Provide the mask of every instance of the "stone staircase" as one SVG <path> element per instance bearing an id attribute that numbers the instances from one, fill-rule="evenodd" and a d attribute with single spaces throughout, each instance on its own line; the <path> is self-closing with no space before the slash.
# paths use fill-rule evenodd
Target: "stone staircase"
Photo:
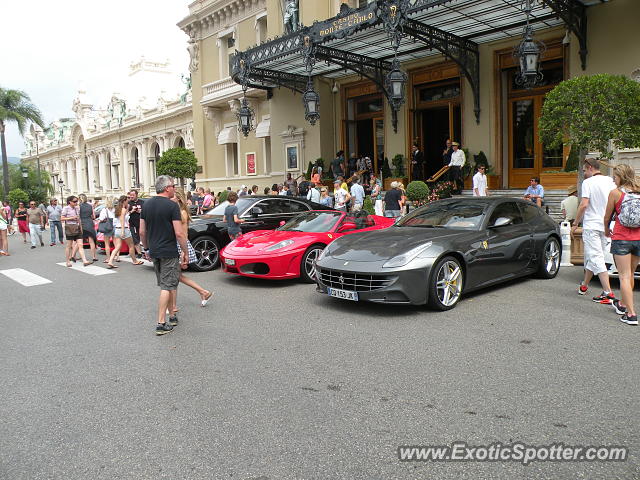
<path id="1" fill-rule="evenodd" d="M 563 220 L 561 212 L 560 202 L 567 197 L 567 190 L 545 190 L 545 202 L 542 209 L 548 208 L 548 213 L 555 221 L 560 222 Z M 522 198 L 525 189 L 514 189 L 508 190 L 491 190 L 490 192 L 492 196 L 497 196 Z M 472 196 L 473 194 L 472 190 L 463 190 L 462 196 Z"/>

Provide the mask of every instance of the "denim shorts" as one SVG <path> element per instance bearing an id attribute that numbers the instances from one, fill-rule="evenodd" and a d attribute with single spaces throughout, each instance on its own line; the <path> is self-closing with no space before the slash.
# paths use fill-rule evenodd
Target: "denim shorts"
<path id="1" fill-rule="evenodd" d="M 117 237 L 121 237 L 123 233 L 123 232 L 122 228 L 118 227 L 116 227 L 115 230 L 115 236 Z M 130 238 L 132 236 L 129 228 L 125 228 L 124 231 L 124 239 Z"/>
<path id="2" fill-rule="evenodd" d="M 624 256 L 629 254 L 640 257 L 640 240 L 612 240 L 611 244 L 610 253 L 613 255 L 617 255 Z"/>

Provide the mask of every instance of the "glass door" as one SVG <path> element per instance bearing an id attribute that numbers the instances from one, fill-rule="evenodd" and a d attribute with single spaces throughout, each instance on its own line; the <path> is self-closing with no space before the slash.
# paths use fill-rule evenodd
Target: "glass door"
<path id="1" fill-rule="evenodd" d="M 544 95 L 529 96 L 509 100 L 509 187 L 514 188 L 526 188 L 529 184 L 529 180 L 533 177 L 539 177 L 544 170 L 557 170 L 563 167 L 563 148 L 552 149 L 544 147 L 539 140 L 538 129 L 538 123 L 544 100 Z"/>

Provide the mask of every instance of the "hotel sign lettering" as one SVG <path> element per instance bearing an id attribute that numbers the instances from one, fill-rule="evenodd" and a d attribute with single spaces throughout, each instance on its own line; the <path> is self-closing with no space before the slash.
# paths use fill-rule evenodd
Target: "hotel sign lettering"
<path id="1" fill-rule="evenodd" d="M 374 18 L 373 12 L 370 12 L 364 16 L 358 13 L 352 14 L 346 17 L 340 18 L 332 22 L 331 26 L 319 32 L 321 37 L 346 29 L 350 27 L 356 26 L 362 23 L 370 21 Z"/>
<path id="2" fill-rule="evenodd" d="M 375 9 L 375 2 L 365 9 L 360 9 L 346 15 L 337 17 L 328 21 L 315 23 L 311 28 L 311 34 L 317 40 L 326 40 L 330 38 L 336 38 L 340 39 L 352 34 L 356 30 L 362 27 L 374 24 L 378 19 Z"/>

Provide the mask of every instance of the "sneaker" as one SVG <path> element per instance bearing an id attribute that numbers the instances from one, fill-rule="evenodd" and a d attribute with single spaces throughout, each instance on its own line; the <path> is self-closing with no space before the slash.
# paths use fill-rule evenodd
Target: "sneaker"
<path id="1" fill-rule="evenodd" d="M 611 304 L 614 299 L 615 301 L 615 296 L 613 292 L 611 292 L 607 294 L 603 291 L 599 296 L 595 297 L 593 297 L 593 301 L 596 303 L 605 304 Z"/>
<path id="2" fill-rule="evenodd" d="M 156 335 L 163 335 L 169 333 L 173 330 L 173 326 L 166 322 L 162 324 L 157 324 L 156 330 L 155 331 Z"/>
<path id="3" fill-rule="evenodd" d="M 615 310 L 617 314 L 622 315 L 627 313 L 627 308 L 623 306 L 620 304 L 620 300 L 616 299 L 615 298 L 611 304 Z"/>
<path id="4" fill-rule="evenodd" d="M 34 249 L 37 247 L 34 245 L 33 245 L 29 248 Z"/>
<path id="5" fill-rule="evenodd" d="M 637 316 L 631 316 L 625 313 L 619 320 L 628 325 L 632 325 L 637 326 L 638 324 Z"/>
<path id="6" fill-rule="evenodd" d="M 174 315 L 169 317 L 169 324 L 173 326 L 177 326 L 179 322 L 177 316 L 178 315 Z"/>
<path id="7" fill-rule="evenodd" d="M 54 246 L 57 244 L 55 243 L 50 243 L 50 246 Z"/>
<path id="8" fill-rule="evenodd" d="M 587 293 L 588 289 L 588 288 L 586 285 L 582 284 L 580 284 L 578 290 L 578 294 L 580 295 L 584 295 Z"/>

